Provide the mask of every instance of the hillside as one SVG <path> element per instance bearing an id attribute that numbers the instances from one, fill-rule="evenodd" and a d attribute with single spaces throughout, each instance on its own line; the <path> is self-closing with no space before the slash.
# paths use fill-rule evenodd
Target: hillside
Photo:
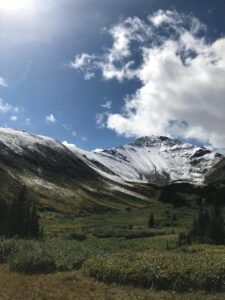
<path id="1" fill-rule="evenodd" d="M 205 148 L 199 147 L 170 138 L 161 136 L 150 136 L 140 138 L 127 145 L 121 146 L 108 150 L 103 151 L 99 153 L 86 153 L 87 158 L 89 159 L 94 166 L 94 169 L 105 176 L 111 175 L 114 180 L 119 179 L 130 182 L 140 182 L 144 183 L 149 182 L 159 185 L 165 185 L 173 182 L 186 182 L 196 184 L 202 184 L 206 173 L 213 166 L 220 161 L 223 156 L 220 154 L 212 152 Z"/>
<path id="2" fill-rule="evenodd" d="M 214 153 L 206 149 L 165 137 L 143 137 L 127 145 L 121 146 L 98 153 L 85 151 L 72 147 L 68 147 L 58 141 L 48 137 L 34 135 L 29 133 L 12 129 L 0 128 L 0 172 L 2 197 L 13 198 L 13 194 L 24 184 L 28 187 L 30 195 L 45 210 L 53 210 L 70 213 L 82 209 L 90 211 L 105 211 L 105 209 L 114 209 L 130 207 L 145 207 L 153 199 L 158 199 L 162 187 L 168 184 L 185 183 L 203 185 L 205 176 L 210 173 L 214 166 L 224 160 L 221 154 Z"/>
<path id="3" fill-rule="evenodd" d="M 50 138 L 31 134 L 26 132 L 10 129 L 0 128 L 0 169 L 2 197 L 13 198 L 13 194 L 17 189 L 12 189 L 12 185 L 20 187 L 23 183 L 29 188 L 30 196 L 41 204 L 42 208 L 68 212 L 72 212 L 80 208 L 85 208 L 91 210 L 96 208 L 100 210 L 106 207 L 114 208 L 125 207 L 131 205 L 137 206 L 142 205 L 146 205 L 148 198 L 133 191 L 133 186 L 117 184 L 105 178 L 89 166 L 82 154 L 77 151 L 72 151 L 60 142 Z M 152 189 L 146 186 L 142 194 L 145 194 L 146 190 Z"/>

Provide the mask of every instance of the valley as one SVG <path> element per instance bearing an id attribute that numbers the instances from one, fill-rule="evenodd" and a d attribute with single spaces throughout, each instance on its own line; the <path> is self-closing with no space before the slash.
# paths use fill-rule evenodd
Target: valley
<path id="1" fill-rule="evenodd" d="M 1 194 L 0 201 L 6 201 L 9 208 L 24 186 L 26 190 L 25 197 L 38 211 L 40 226 L 43 230 L 43 235 L 37 240 L 12 236 L 0 237 L 0 278 L 7 277 L 12 288 L 1 289 L 0 296 L 4 299 L 21 299 L 25 296 L 29 299 L 60 299 L 64 293 L 68 299 L 145 299 L 221 299 L 224 289 L 225 245 L 216 246 L 209 240 L 183 242 L 182 237 L 192 231 L 194 222 L 199 216 L 202 208 L 213 220 L 214 205 L 219 205 L 224 220 L 224 156 L 196 146 L 164 137 L 143 137 L 127 145 L 99 152 L 89 152 L 67 146 L 53 139 L 3 127 L 0 131 L 0 162 Z M 27 286 L 27 290 L 17 288 L 20 283 Z M 38 282 L 35 289 L 33 281 Z M 202 272 L 199 264 L 204 265 Z M 84 291 L 84 284 L 89 287 Z"/>

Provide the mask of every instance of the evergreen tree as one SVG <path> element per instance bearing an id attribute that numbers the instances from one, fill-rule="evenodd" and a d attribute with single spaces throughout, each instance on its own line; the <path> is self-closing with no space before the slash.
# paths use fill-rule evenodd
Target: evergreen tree
<path id="1" fill-rule="evenodd" d="M 33 239 L 34 238 L 38 239 L 39 238 L 41 234 L 43 234 L 40 229 L 39 222 L 39 217 L 37 213 L 36 207 L 34 206 L 33 206 L 30 217 L 30 235 Z"/>
<path id="2" fill-rule="evenodd" d="M 153 228 L 155 225 L 155 220 L 153 212 L 150 217 L 148 222 L 148 226 L 149 228 Z"/>
<path id="3" fill-rule="evenodd" d="M 8 209 L 7 204 L 4 200 L 0 199 L 0 236 L 3 235 L 5 235 L 5 237 L 8 233 Z"/>
<path id="4" fill-rule="evenodd" d="M 221 215 L 221 210 L 220 208 L 216 203 L 211 214 L 211 219 L 209 224 L 208 233 L 209 241 L 214 244 L 220 245 L 225 244 L 225 225 L 223 219 Z"/>
<path id="5" fill-rule="evenodd" d="M 198 213 L 197 217 L 194 218 L 192 229 L 190 232 L 191 240 L 199 242 L 204 243 L 206 242 L 216 244 L 225 244 L 225 226 L 221 213 L 221 209 L 218 205 L 216 202 L 212 211 L 211 215 L 209 215 L 208 211 L 201 206 Z"/>
<path id="6" fill-rule="evenodd" d="M 19 237 L 26 238 L 39 238 L 40 236 L 39 217 L 35 206 L 31 207 L 31 203 L 28 199 L 26 189 L 24 185 L 19 195 L 12 203 L 10 212 L 9 216 L 11 225 L 9 229 L 9 235 L 11 236 L 18 235 Z"/>
<path id="7" fill-rule="evenodd" d="M 176 218 L 175 212 L 172 217 L 172 221 L 177 221 L 177 216 Z"/>

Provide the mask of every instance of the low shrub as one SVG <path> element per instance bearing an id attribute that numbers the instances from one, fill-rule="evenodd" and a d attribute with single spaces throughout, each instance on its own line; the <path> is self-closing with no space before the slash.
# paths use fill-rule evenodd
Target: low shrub
<path id="1" fill-rule="evenodd" d="M 94 237 L 101 238 L 110 238 L 114 236 L 114 233 L 113 232 L 103 231 L 95 231 L 97 232 L 93 232 L 92 234 Z"/>
<path id="2" fill-rule="evenodd" d="M 29 274 L 48 273 L 56 271 L 56 264 L 51 254 L 40 248 L 41 249 L 26 251 L 28 252 L 19 252 L 11 256 L 10 256 L 9 260 L 10 270 L 22 273 Z"/>
<path id="3" fill-rule="evenodd" d="M 28 250 L 36 248 L 36 245 L 40 243 L 33 240 L 22 240 L 15 237 L 16 238 L 6 239 L 0 239 L 0 263 L 5 263 L 10 255 L 24 250 L 24 249 Z"/>
<path id="4" fill-rule="evenodd" d="M 87 236 L 86 238 L 86 235 L 74 232 L 69 233 L 66 237 L 66 239 L 71 240 L 82 241 L 86 240 Z"/>
<path id="5" fill-rule="evenodd" d="M 126 239 L 132 239 L 143 238 L 152 237 L 156 235 L 156 233 L 152 231 L 138 231 L 136 232 L 131 232 L 127 234 L 126 233 L 126 237 L 125 235 Z"/>
<path id="6" fill-rule="evenodd" d="M 156 289 L 165 290 L 175 290 L 180 292 L 194 290 L 218 291 L 225 290 L 225 254 L 209 253 L 203 253 L 193 254 L 169 252 L 153 252 L 137 253 L 125 252 L 106 256 L 100 256 L 86 261 L 83 266 L 83 270 L 85 274 L 95 278 L 106 283 L 115 283 L 133 285 L 148 288 L 152 287 Z"/>

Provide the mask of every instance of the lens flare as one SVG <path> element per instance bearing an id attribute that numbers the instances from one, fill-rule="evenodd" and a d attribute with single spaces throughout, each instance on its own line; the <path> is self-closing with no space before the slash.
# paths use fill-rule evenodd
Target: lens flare
<path id="1" fill-rule="evenodd" d="M 25 14 L 31 12 L 33 9 L 34 11 L 35 4 L 35 0 L 0 0 L 0 15 L 1 13 L 6 14 Z"/>

